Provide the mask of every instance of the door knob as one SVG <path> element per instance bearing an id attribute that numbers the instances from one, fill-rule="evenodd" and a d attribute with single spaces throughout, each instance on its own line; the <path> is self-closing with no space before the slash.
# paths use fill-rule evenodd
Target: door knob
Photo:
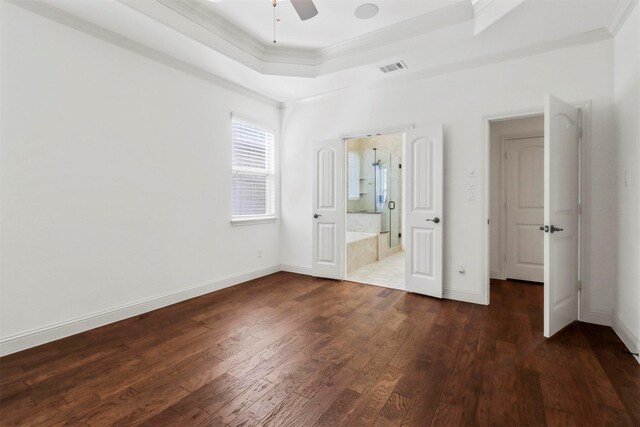
<path id="1" fill-rule="evenodd" d="M 551 225 L 550 228 L 549 227 L 551 233 L 562 231 L 563 231 L 563 228 L 558 228 L 553 225 Z"/>
<path id="2" fill-rule="evenodd" d="M 431 221 L 437 224 L 438 222 L 439 224 L 440 220 L 438 217 L 436 217 L 432 219 L 428 219 L 425 221 Z"/>
<path id="3" fill-rule="evenodd" d="M 320 217 L 322 215 L 318 214 L 314 214 L 313 217 L 316 218 Z"/>

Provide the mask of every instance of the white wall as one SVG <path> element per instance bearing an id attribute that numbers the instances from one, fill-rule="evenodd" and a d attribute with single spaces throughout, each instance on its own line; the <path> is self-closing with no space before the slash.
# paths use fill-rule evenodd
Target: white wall
<path id="1" fill-rule="evenodd" d="M 525 118 L 504 120 L 491 122 L 490 128 L 490 218 L 492 222 L 490 229 L 490 272 L 492 278 L 505 279 L 504 253 L 502 245 L 504 221 L 506 221 L 505 212 L 501 195 L 501 179 L 503 159 L 502 152 L 502 138 L 506 136 L 539 132 L 540 136 L 544 134 L 544 116 L 537 116 Z"/>
<path id="2" fill-rule="evenodd" d="M 2 47 L 2 165 L 0 336 L 3 353 L 31 345 L 214 289 L 279 269 L 279 223 L 236 227 L 230 226 L 230 111 L 234 111 L 279 126 L 279 107 L 236 93 L 135 54 L 1 1 Z M 263 258 L 258 258 L 256 248 L 263 248 Z M 57 325 L 53 331 L 32 334 Z"/>
<path id="3" fill-rule="evenodd" d="M 638 352 L 640 348 L 640 127 L 640 6 L 636 5 L 615 39 L 615 76 L 614 80 L 615 94 L 615 120 L 618 145 L 617 150 L 617 167 L 615 172 L 618 198 L 617 221 L 618 244 L 617 249 L 617 290 L 615 298 L 614 328 L 632 351 Z"/>
<path id="4" fill-rule="evenodd" d="M 591 179 L 592 194 L 590 231 L 592 239 L 590 268 L 591 288 L 588 292 L 590 303 L 584 317 L 605 323 L 610 321 L 615 265 L 615 258 L 612 252 L 615 237 L 611 231 L 617 220 L 610 215 L 610 207 L 615 203 L 615 178 L 610 167 L 615 162 L 615 153 L 612 149 L 613 47 L 612 39 L 585 45 L 561 49 L 530 57 L 460 71 L 427 79 L 355 88 L 289 107 L 285 110 L 281 129 L 283 140 L 283 178 L 282 263 L 302 271 L 311 266 L 311 196 L 312 182 L 309 143 L 314 140 L 330 139 L 358 130 L 377 129 L 413 123 L 417 126 L 443 122 L 445 137 L 445 295 L 482 302 L 486 274 L 484 233 L 486 229 L 485 192 L 486 165 L 484 116 L 523 110 L 542 109 L 545 93 L 552 93 L 568 101 L 593 100 Z M 466 200 L 466 177 L 470 168 L 478 172 L 478 199 L 472 202 Z M 466 265 L 467 275 L 456 275 L 457 265 Z"/>

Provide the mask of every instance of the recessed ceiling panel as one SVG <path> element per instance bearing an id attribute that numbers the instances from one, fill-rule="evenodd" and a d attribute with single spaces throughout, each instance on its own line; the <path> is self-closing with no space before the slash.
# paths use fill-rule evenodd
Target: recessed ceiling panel
<path id="1" fill-rule="evenodd" d="M 360 0 L 314 0 L 319 14 L 308 21 L 301 21 L 289 0 L 279 0 L 278 12 L 280 20 L 275 28 L 279 47 L 291 47 L 311 49 L 320 49 L 344 42 L 404 21 L 454 3 L 460 0 L 380 0 L 375 2 L 379 9 L 378 13 L 370 19 L 358 19 L 353 12 L 366 1 Z M 271 0 L 188 0 L 192 5 L 214 13 L 265 44 L 272 44 L 273 35 L 274 10 Z"/>

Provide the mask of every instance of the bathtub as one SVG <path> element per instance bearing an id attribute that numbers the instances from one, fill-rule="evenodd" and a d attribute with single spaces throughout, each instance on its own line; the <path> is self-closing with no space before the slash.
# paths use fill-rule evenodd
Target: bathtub
<path id="1" fill-rule="evenodd" d="M 367 264 L 378 261 L 378 233 L 362 232 L 358 232 L 346 231 L 347 255 L 347 274 Z"/>
<path id="2" fill-rule="evenodd" d="M 362 240 L 377 236 L 377 233 L 347 231 L 346 234 L 346 242 L 347 244 L 361 240 Z"/>

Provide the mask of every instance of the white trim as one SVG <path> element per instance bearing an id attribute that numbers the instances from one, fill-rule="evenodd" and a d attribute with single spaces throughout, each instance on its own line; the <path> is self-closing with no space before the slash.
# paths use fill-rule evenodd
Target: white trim
<path id="1" fill-rule="evenodd" d="M 472 8 L 473 6 L 474 11 L 476 14 L 480 12 L 486 7 L 494 1 L 495 0 L 471 0 Z"/>
<path id="2" fill-rule="evenodd" d="M 594 324 L 604 326 L 612 326 L 612 317 L 611 313 L 594 310 L 588 312 L 581 307 L 580 314 L 580 321 Z"/>
<path id="3" fill-rule="evenodd" d="M 402 73 L 392 78 L 384 78 L 380 80 L 370 81 L 364 79 L 359 83 L 354 83 L 353 85 L 329 90 L 325 92 L 293 100 L 283 102 L 284 107 L 288 107 L 311 104 L 332 97 L 342 95 L 348 97 L 350 91 L 356 88 L 376 88 L 398 86 L 409 82 L 422 80 L 463 70 L 472 69 L 489 65 L 542 54 L 556 50 L 600 41 L 612 38 L 608 30 L 602 29 L 590 31 L 551 42 L 547 42 L 509 51 L 462 60 L 412 72 Z"/>
<path id="4" fill-rule="evenodd" d="M 591 281 L 590 277 L 591 253 L 591 235 L 590 231 L 591 215 L 591 146 L 592 142 L 591 135 L 591 120 L 592 102 L 590 100 L 572 104 L 581 109 L 581 126 L 582 134 L 580 142 L 580 203 L 581 207 L 580 222 L 580 268 L 579 272 L 581 284 L 579 309 L 579 320 L 592 323 L 581 315 L 585 313 L 589 319 L 596 320 L 601 317 L 595 315 L 598 311 L 593 309 L 591 305 Z M 612 313 L 608 313 L 609 319 Z"/>
<path id="5" fill-rule="evenodd" d="M 268 275 L 280 271 L 280 265 L 269 267 L 240 274 L 228 276 L 209 282 L 198 284 L 184 289 L 163 294 L 87 315 L 2 338 L 0 342 L 0 357 L 92 329 L 132 317 L 215 291 Z"/>
<path id="6" fill-rule="evenodd" d="M 274 223 L 279 219 L 274 216 L 265 216 L 263 217 L 248 217 L 244 218 L 240 217 L 235 217 L 230 220 L 231 226 L 242 226 L 258 224 Z"/>
<path id="7" fill-rule="evenodd" d="M 367 131 L 368 130 L 362 130 L 358 131 L 348 132 L 340 136 L 341 139 L 345 141 L 351 139 L 364 138 L 376 136 L 387 135 L 399 134 L 415 128 L 415 124 L 408 124 L 406 125 L 402 125 L 385 128 L 381 128 Z"/>
<path id="8" fill-rule="evenodd" d="M 606 28 L 613 36 L 617 35 L 620 30 L 628 17 L 638 2 L 638 0 L 619 0 L 613 13 L 606 27 Z"/>
<path id="9" fill-rule="evenodd" d="M 490 277 L 491 279 L 500 280 L 506 280 L 506 276 L 504 272 L 502 271 L 490 270 Z"/>
<path id="10" fill-rule="evenodd" d="M 11 4 L 96 38 L 172 68 L 186 73 L 228 90 L 251 98 L 275 107 L 281 108 L 282 104 L 280 101 L 262 94 L 218 76 L 203 69 L 180 60 L 173 56 L 154 49 L 93 23 L 76 16 L 41 0 L 24 1 L 16 0 L 6 0 Z"/>
<path id="11" fill-rule="evenodd" d="M 117 0 L 122 3 L 214 49 L 222 51 L 234 59 L 265 74 L 277 74 L 276 71 L 283 71 L 281 64 L 298 66 L 288 74 L 304 77 L 313 77 L 329 73 L 320 66 L 341 57 L 345 57 L 430 33 L 446 27 L 462 23 L 473 19 L 473 8 L 465 2 L 459 2 L 434 10 L 395 24 L 322 48 L 300 48 L 284 47 L 264 42 L 214 13 L 182 1 L 172 0 L 158 0 L 154 2 L 139 2 L 131 0 Z M 233 53 L 232 48 L 240 51 Z M 165 13 L 170 10 L 173 15 Z"/>
<path id="12" fill-rule="evenodd" d="M 311 276 L 312 276 L 312 266 L 301 265 L 281 264 L 280 266 L 280 270 L 282 271 Z"/>
<path id="13" fill-rule="evenodd" d="M 277 137 L 277 125 L 269 124 L 268 121 L 264 121 L 260 119 L 252 117 L 251 115 L 247 115 L 243 113 L 240 113 L 236 111 L 230 111 L 230 124 L 235 119 L 264 128 L 266 130 L 272 133 L 274 137 L 274 141 Z"/>
<path id="14" fill-rule="evenodd" d="M 636 353 L 640 352 L 640 340 L 626 325 L 617 315 L 613 315 L 611 321 L 612 319 L 612 328 L 616 333 L 621 340 L 625 345 L 629 351 Z M 633 356 L 639 364 L 640 362 L 640 356 Z"/>

